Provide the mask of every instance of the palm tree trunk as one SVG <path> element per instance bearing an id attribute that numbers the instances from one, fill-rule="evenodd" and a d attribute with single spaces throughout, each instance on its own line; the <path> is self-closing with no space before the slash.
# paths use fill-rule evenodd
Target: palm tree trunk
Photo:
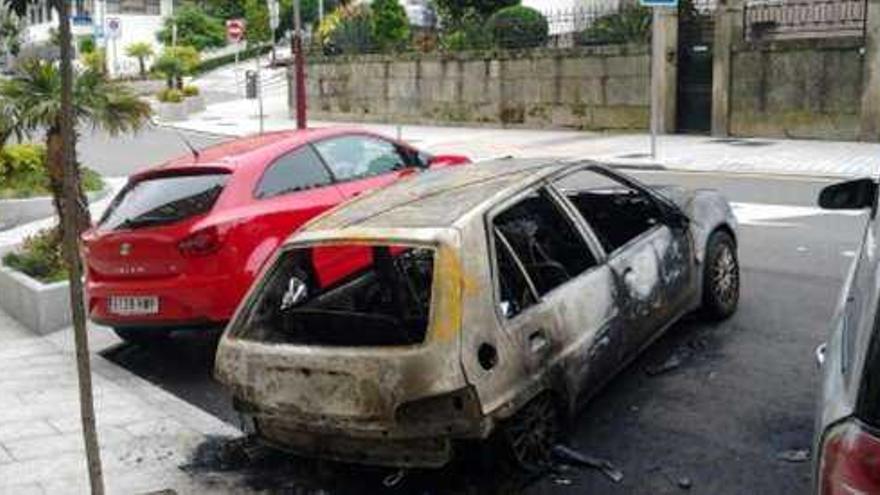
<path id="1" fill-rule="evenodd" d="M 59 15 L 59 29 L 61 60 L 60 66 L 61 78 L 61 107 L 59 127 L 60 149 L 55 156 L 50 155 L 50 162 L 59 157 L 60 161 L 50 164 L 50 175 L 56 175 L 59 170 L 52 171 L 56 166 L 60 169 L 63 187 L 61 196 L 54 196 L 59 209 L 63 235 L 63 248 L 69 274 L 71 307 L 75 341 L 80 402 L 80 411 L 91 491 L 92 495 L 103 495 L 104 490 L 101 461 L 96 429 L 87 333 L 82 280 L 83 269 L 80 256 L 79 241 L 81 230 L 87 219 L 84 209 L 78 167 L 76 163 L 73 94 L 73 81 L 70 18 L 70 2 L 66 0 L 56 0 L 55 5 Z"/>
<path id="2" fill-rule="evenodd" d="M 138 57 L 138 58 L 140 77 L 142 80 L 146 78 L 146 73 L 145 62 L 144 57 Z"/>

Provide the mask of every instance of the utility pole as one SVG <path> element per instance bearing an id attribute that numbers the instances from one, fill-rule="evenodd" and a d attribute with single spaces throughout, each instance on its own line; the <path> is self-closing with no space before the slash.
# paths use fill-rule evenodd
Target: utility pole
<path id="1" fill-rule="evenodd" d="M 296 123 L 297 129 L 306 129 L 307 124 L 306 113 L 305 77 L 304 68 L 304 58 L 302 42 L 301 7 L 301 0 L 294 0 L 293 6 L 294 24 L 294 32 L 292 38 L 292 54 L 294 61 L 294 79 L 296 115 Z"/>
<path id="2" fill-rule="evenodd" d="M 72 40 L 70 22 L 70 2 L 66 0 L 56 0 L 55 4 L 59 17 L 61 96 L 60 121 L 63 193 L 61 198 L 56 198 L 63 207 L 59 209 L 60 221 L 63 238 L 63 249 L 69 274 L 70 302 L 74 331 L 81 419 L 91 491 L 91 495 L 104 495 L 102 468 L 96 427 L 91 377 L 91 372 L 82 278 L 83 270 L 79 247 L 79 237 L 83 229 L 89 225 L 88 210 L 83 200 L 75 156 L 75 121 L 73 99 Z"/>

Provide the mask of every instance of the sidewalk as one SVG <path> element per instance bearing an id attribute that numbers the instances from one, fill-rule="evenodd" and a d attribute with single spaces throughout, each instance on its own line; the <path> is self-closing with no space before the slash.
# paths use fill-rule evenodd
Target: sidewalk
<path id="1" fill-rule="evenodd" d="M 400 134 L 402 138 L 424 149 L 434 152 L 467 154 L 477 161 L 503 156 L 548 156 L 566 158 L 589 158 L 636 166 L 660 166 L 668 169 L 711 172 L 788 174 L 839 177 L 874 176 L 880 169 L 880 144 L 807 140 L 763 139 L 721 139 L 704 136 L 673 135 L 660 137 L 658 159 L 653 161 L 649 156 L 650 138 L 645 134 L 626 134 L 618 135 L 580 131 L 552 130 L 502 129 L 483 127 L 470 127 L 403 125 L 310 121 L 312 127 L 339 126 L 357 126 L 392 136 Z M 257 101 L 240 99 L 210 105 L 205 112 L 194 115 L 188 120 L 167 125 L 180 129 L 221 135 L 238 136 L 256 133 L 260 130 Z M 273 84 L 264 101 L 265 131 L 292 129 L 294 124 L 288 115 L 284 85 Z"/>
<path id="2" fill-rule="evenodd" d="M 88 493 L 88 482 L 81 430 L 72 329 L 57 332 L 48 337 L 36 337 L 5 314 L 0 313 L 0 370 L 4 378 L 0 382 L 0 416 L 0 494 L 71 494 Z M 97 353 L 120 342 L 108 329 L 92 328 L 90 332 L 96 413 L 107 494 L 150 493 L 173 489 L 176 493 L 225 493 L 232 480 L 211 480 L 211 485 L 190 476 L 180 468 L 189 462 L 196 447 L 210 436 L 237 436 L 238 430 L 100 357 Z"/>

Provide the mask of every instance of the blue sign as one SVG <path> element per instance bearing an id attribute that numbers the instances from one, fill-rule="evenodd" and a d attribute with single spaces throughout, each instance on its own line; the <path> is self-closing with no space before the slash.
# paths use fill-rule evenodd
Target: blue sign
<path id="1" fill-rule="evenodd" d="M 678 7 L 678 0 L 640 0 L 640 5 L 647 7 Z"/>

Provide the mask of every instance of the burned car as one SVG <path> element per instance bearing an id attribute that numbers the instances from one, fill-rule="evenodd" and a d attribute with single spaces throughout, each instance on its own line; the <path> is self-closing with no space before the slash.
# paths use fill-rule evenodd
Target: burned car
<path id="1" fill-rule="evenodd" d="M 714 191 L 650 188 L 598 164 L 506 159 L 463 168 L 426 172 L 331 210 L 291 237 L 253 287 L 220 341 L 214 375 L 230 388 L 247 429 L 271 445 L 305 455 L 360 463 L 409 467 L 437 467 L 449 462 L 455 447 L 490 438 L 523 467 L 543 466 L 561 429 L 580 405 L 683 315 L 696 311 L 716 320 L 731 316 L 738 304 L 739 284 L 735 219 L 726 200 Z"/>

